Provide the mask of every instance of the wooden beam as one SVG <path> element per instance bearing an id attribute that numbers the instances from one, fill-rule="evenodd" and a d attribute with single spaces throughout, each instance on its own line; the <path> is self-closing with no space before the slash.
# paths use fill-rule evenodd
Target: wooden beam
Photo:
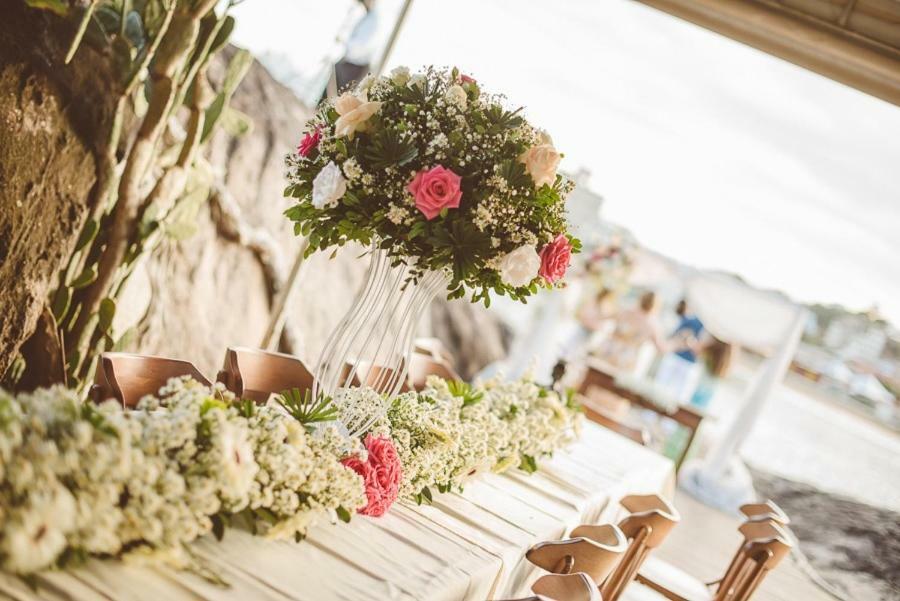
<path id="1" fill-rule="evenodd" d="M 860 90 L 894 104 L 900 106 L 900 50 L 841 28 L 838 23 L 831 24 L 812 18 L 781 4 L 754 0 L 636 0 L 645 4 L 726 36 Z"/>

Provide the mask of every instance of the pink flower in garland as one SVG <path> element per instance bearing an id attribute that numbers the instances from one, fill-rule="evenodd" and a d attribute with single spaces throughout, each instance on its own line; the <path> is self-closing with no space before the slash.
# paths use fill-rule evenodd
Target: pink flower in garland
<path id="1" fill-rule="evenodd" d="M 343 464 L 364 478 L 367 505 L 357 511 L 361 514 L 376 517 L 383 515 L 397 499 L 402 475 L 400 460 L 395 447 L 390 439 L 385 437 L 377 437 L 369 434 L 364 442 L 369 457 L 365 463 L 357 456 L 349 457 L 342 460 Z"/>
<path id="2" fill-rule="evenodd" d="M 313 133 L 307 132 L 301 142 L 298 148 L 298 151 L 301 156 L 306 157 L 317 147 L 321 139 L 321 130 L 317 127 Z"/>
<path id="3" fill-rule="evenodd" d="M 570 262 L 572 246 L 567 237 L 563 234 L 559 234 L 554 240 L 543 247 L 539 254 L 541 261 L 541 265 L 539 269 L 539 275 L 551 284 L 556 282 L 564 276 Z"/>
<path id="4" fill-rule="evenodd" d="M 408 191 L 415 197 L 415 205 L 425 216 L 427 220 L 431 220 L 438 216 L 443 208 L 458 208 L 462 193 L 460 188 L 461 177 L 450 170 L 438 165 L 426 171 L 425 170 L 418 172 L 408 186 Z"/>
<path id="5" fill-rule="evenodd" d="M 473 83 L 471 84 L 477 83 L 475 79 L 467 75 L 461 74 L 459 77 L 461 83 Z"/>

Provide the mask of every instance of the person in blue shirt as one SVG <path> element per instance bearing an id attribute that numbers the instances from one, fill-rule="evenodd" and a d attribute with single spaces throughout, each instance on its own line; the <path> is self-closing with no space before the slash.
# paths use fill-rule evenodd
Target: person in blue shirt
<path id="1" fill-rule="evenodd" d="M 679 348 L 674 352 L 677 356 L 691 363 L 696 363 L 699 344 L 705 329 L 700 319 L 696 316 L 688 312 L 688 304 L 683 298 L 676 307 L 676 313 L 679 317 L 679 323 L 674 332 L 672 337 L 680 342 Z"/>

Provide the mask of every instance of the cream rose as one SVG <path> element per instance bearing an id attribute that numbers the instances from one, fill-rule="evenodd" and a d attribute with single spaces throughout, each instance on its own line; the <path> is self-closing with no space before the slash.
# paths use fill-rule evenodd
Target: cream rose
<path id="1" fill-rule="evenodd" d="M 345 92 L 345 93 L 337 97 L 334 102 L 334 107 L 338 114 L 342 116 L 345 115 L 358 108 L 363 104 L 364 99 L 349 92 Z"/>
<path id="2" fill-rule="evenodd" d="M 389 76 L 392 82 L 397 85 L 400 86 L 406 85 L 409 81 L 411 76 L 410 71 L 407 67 L 403 66 L 398 66 L 390 72 Z"/>
<path id="3" fill-rule="evenodd" d="M 356 132 L 366 131 L 368 124 L 368 119 L 378 112 L 381 106 L 381 102 L 361 100 L 357 97 L 359 104 L 347 111 L 342 113 L 336 102 L 335 107 L 340 116 L 335 123 L 335 136 L 346 136 L 351 139 Z M 343 104 L 344 108 L 351 106 L 352 102 L 348 101 Z"/>
<path id="4" fill-rule="evenodd" d="M 541 260 L 534 246 L 524 245 L 504 255 L 499 263 L 498 269 L 502 282 L 513 287 L 520 287 L 528 285 L 537 276 L 541 264 Z"/>
<path id="5" fill-rule="evenodd" d="M 561 156 L 553 145 L 552 140 L 546 133 L 541 132 L 539 143 L 525 151 L 518 159 L 525 164 L 526 171 L 530 174 L 538 189 L 545 184 L 551 185 L 555 182 L 557 170 Z"/>
<path id="6" fill-rule="evenodd" d="M 347 186 L 347 181 L 343 176 L 339 167 L 333 162 L 329 162 L 316 176 L 313 181 L 312 202 L 313 206 L 319 209 L 336 205 L 339 199 L 345 194 Z"/>
<path id="7" fill-rule="evenodd" d="M 445 94 L 447 101 L 458 106 L 460 108 L 465 109 L 467 102 L 467 98 L 465 90 L 459 85 L 454 84 L 448 88 Z"/>

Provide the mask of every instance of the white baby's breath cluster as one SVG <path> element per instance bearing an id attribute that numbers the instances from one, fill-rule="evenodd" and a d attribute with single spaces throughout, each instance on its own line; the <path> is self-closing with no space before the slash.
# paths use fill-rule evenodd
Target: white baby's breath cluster
<path id="1" fill-rule="evenodd" d="M 387 412 L 383 413 L 384 398 L 369 389 L 351 389 L 340 392 L 334 399 L 343 415 L 370 416 L 375 419 L 368 431 L 376 435 L 391 437 L 402 464 L 401 498 L 420 502 L 431 497 L 434 489 L 439 492 L 460 489 L 466 480 L 476 474 L 487 471 L 501 472 L 512 467 L 534 470 L 538 458 L 549 454 L 572 440 L 578 429 L 580 412 L 554 392 L 544 388 L 527 379 L 509 382 L 498 379 L 474 386 L 450 382 L 434 376 L 429 378 L 424 391 L 403 393 L 391 399 Z"/>
<path id="2" fill-rule="evenodd" d="M 361 478 L 340 463 L 344 438 L 325 429 L 321 436 L 311 437 L 295 420 L 276 407 L 241 404 L 220 386 L 210 388 L 190 379 L 172 379 L 158 394 L 142 398 L 135 410 L 125 411 L 113 401 L 98 405 L 82 402 L 73 391 L 57 386 L 14 397 L 0 391 L 0 569 L 25 574 L 56 565 L 64 566 L 92 555 L 156 558 L 189 568 L 191 560 L 186 545 L 239 513 L 263 522 L 267 535 L 278 537 L 303 533 L 315 513 L 344 507 L 350 511 L 366 502 Z"/>

